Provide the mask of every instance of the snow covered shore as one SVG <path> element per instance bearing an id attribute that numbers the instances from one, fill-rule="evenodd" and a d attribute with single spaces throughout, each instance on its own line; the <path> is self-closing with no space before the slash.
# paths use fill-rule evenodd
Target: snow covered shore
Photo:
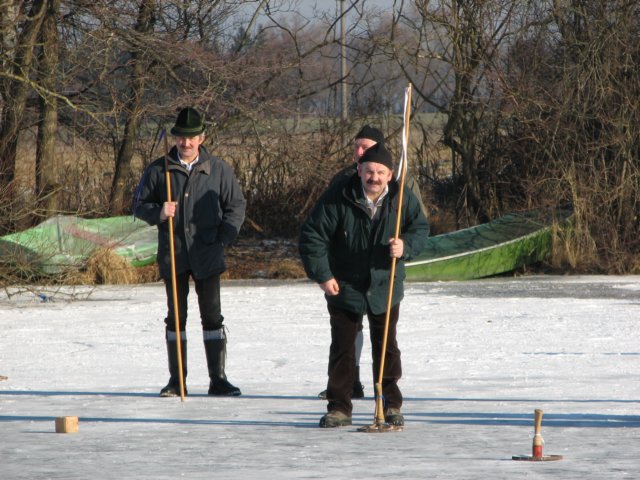
<path id="1" fill-rule="evenodd" d="M 632 479 L 640 476 L 640 277 L 535 277 L 460 282 L 408 284 L 401 312 L 398 337 L 403 356 L 404 375 L 400 385 L 405 396 L 405 432 L 367 435 L 355 429 L 373 422 L 372 380 L 365 374 L 370 370 L 370 350 L 365 342 L 362 367 L 367 398 L 355 403 L 353 428 L 327 430 L 316 428 L 326 404 L 315 396 L 325 387 L 330 328 L 320 288 L 305 281 L 224 282 L 222 289 L 224 314 L 229 336 L 228 377 L 244 394 L 237 398 L 213 398 L 205 395 L 208 383 L 195 295 L 190 304 L 188 397 L 185 402 L 156 396 L 168 378 L 162 324 L 166 304 L 163 285 L 108 286 L 0 295 L 0 374 L 9 378 L 0 382 L 0 479 L 209 479 L 364 478 L 439 479 Z M 542 431 L 545 453 L 565 456 L 558 462 L 514 462 L 511 456 L 530 453 L 533 429 L 533 410 L 544 409 Z M 54 434 L 56 416 L 79 416 L 79 433 Z"/>

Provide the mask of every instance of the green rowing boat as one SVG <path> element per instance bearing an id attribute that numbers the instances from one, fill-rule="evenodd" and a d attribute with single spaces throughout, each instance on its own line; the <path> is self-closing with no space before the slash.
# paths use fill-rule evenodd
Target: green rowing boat
<path id="1" fill-rule="evenodd" d="M 573 213 L 568 208 L 549 215 L 536 210 L 509 214 L 488 223 L 465 229 L 430 237 L 427 245 L 419 257 L 405 264 L 407 281 L 468 280 L 482 278 L 509 272 L 523 266 L 543 261 L 551 253 L 552 243 L 552 229 L 554 224 L 565 224 Z"/>

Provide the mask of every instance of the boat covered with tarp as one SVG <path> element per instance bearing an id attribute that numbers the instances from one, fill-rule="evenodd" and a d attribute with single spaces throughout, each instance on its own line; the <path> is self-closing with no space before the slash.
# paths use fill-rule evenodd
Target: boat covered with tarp
<path id="1" fill-rule="evenodd" d="M 131 216 L 121 216 L 91 219 L 74 216 L 54 216 L 32 228 L 0 237 L 0 263 L 20 266 L 28 266 L 34 270 L 49 274 L 61 272 L 73 267 L 80 268 L 98 249 L 109 250 L 122 257 L 135 268 L 152 264 L 156 260 L 157 248 L 157 228 Z"/>

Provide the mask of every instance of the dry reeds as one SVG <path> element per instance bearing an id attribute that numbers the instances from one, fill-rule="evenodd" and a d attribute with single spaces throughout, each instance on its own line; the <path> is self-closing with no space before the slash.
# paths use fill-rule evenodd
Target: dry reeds
<path id="1" fill-rule="evenodd" d="M 98 249 L 89 257 L 84 268 L 79 271 L 73 272 L 69 272 L 66 277 L 64 283 L 96 285 L 105 284 L 119 285 L 120 284 L 133 284 L 150 282 L 158 280 L 157 268 L 154 266 L 136 268 L 127 262 L 123 257 L 118 255 L 109 249 Z"/>
<path id="2" fill-rule="evenodd" d="M 270 265 L 267 271 L 267 278 L 272 279 L 295 279 L 306 278 L 306 274 L 300 261 L 289 259 L 282 259 Z"/>

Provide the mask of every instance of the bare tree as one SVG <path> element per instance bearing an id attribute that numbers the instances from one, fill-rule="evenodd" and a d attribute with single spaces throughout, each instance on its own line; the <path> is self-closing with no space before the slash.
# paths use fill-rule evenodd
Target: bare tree
<path id="1" fill-rule="evenodd" d="M 58 24 L 57 19 L 60 13 L 60 0 L 48 0 L 40 34 L 37 81 L 43 88 L 40 97 L 36 158 L 36 196 L 39 200 L 40 208 L 37 215 L 45 218 L 58 211 L 57 194 L 58 187 L 57 180 L 59 172 L 56 150 L 56 143 L 58 131 L 57 119 L 58 115 L 58 100 L 56 96 L 48 93 L 57 91 L 59 50 L 59 39 L 57 31 Z"/>
<path id="2" fill-rule="evenodd" d="M 11 66 L 9 71 L 3 73 L 6 83 L 4 88 L 0 130 L 0 190 L 11 184 L 15 176 L 17 147 L 20 131 L 24 127 L 25 111 L 30 90 L 31 76 L 33 68 L 35 48 L 47 6 L 46 0 L 34 0 L 28 14 L 19 23 L 17 40 L 9 61 Z"/>
<path id="3" fill-rule="evenodd" d="M 503 95 L 497 80 L 501 55 L 507 49 L 512 38 L 524 26 L 517 19 L 527 7 L 528 1 L 485 1 L 471 2 L 460 0 L 433 2 L 426 0 L 415 0 L 410 8 L 399 7 L 393 35 L 400 35 L 400 25 L 412 32 L 405 42 L 389 44 L 395 46 L 392 54 L 408 78 L 416 88 L 416 93 L 426 104 L 445 114 L 447 120 L 443 130 L 442 141 L 451 151 L 453 181 L 461 186 L 462 195 L 458 203 L 459 214 L 467 218 L 467 223 L 485 221 L 501 211 L 495 175 L 497 169 L 486 153 L 487 146 L 494 143 L 498 134 L 499 121 L 495 118 Z"/>
<path id="4" fill-rule="evenodd" d="M 404 86 L 411 81 L 414 92 L 413 146 L 424 187 L 439 174 L 459 227 L 479 222 L 509 210 L 568 200 L 576 207 L 575 252 L 593 255 L 595 265 L 616 265 L 613 271 L 623 271 L 632 253 L 638 251 L 640 113 L 637 40 L 640 22 L 637 2 L 625 0 L 442 0 L 393 0 L 391 9 L 371 10 L 365 0 L 345 0 L 347 30 L 342 40 L 338 4 L 323 2 L 305 19 L 296 0 L 243 2 L 224 0 L 107 0 L 99 3 L 82 0 L 0 1 L 0 189 L 4 228 L 10 223 L 17 154 L 24 152 L 37 127 L 36 155 L 24 155 L 25 163 L 35 166 L 36 180 L 27 193 L 40 199 L 38 216 L 63 211 L 92 215 L 125 213 L 141 170 L 158 152 L 153 151 L 158 130 L 169 125 L 181 107 L 192 104 L 205 114 L 209 148 L 234 164 L 247 195 L 251 220 L 269 234 L 295 235 L 298 223 L 335 170 L 349 160 L 352 135 L 363 122 L 375 123 L 386 131 L 392 146 L 399 128 Z M 341 86 L 349 84 L 349 118 L 341 118 Z M 422 113 L 441 113 L 444 123 L 435 130 Z M 596 220 L 606 219 L 608 236 L 599 233 Z M 346 50 L 346 69 L 341 68 Z"/>
<path id="5" fill-rule="evenodd" d="M 640 204 L 640 77 L 637 66 L 640 55 L 637 39 L 640 32 L 640 11 L 637 2 L 619 1 L 574 0 L 565 2 L 555 1 L 544 2 L 550 15 L 549 23 L 531 31 L 512 52 L 508 80 L 511 113 L 514 119 L 507 130 L 510 142 L 505 148 L 505 154 L 526 159 L 519 171 L 528 178 L 532 192 L 543 197 L 571 202 L 575 212 L 573 235 L 566 241 L 568 263 L 584 271 L 628 272 L 640 269 L 637 253 L 640 249 L 640 222 L 638 216 Z"/>
<path id="6" fill-rule="evenodd" d="M 153 31 L 157 6 L 155 0 L 143 0 L 140 4 L 137 18 L 132 37 L 129 43 L 138 47 L 133 49 L 130 53 L 131 75 L 129 80 L 130 90 L 124 109 L 126 117 L 123 136 L 116 159 L 110 198 L 110 210 L 112 214 L 121 214 L 125 206 L 126 187 L 131 183 L 131 176 L 132 170 L 131 165 L 134 153 L 134 148 L 139 136 L 139 129 L 142 116 L 144 93 L 146 78 L 149 73 L 144 57 L 145 50 L 150 48 L 149 42 L 144 41 Z"/>

